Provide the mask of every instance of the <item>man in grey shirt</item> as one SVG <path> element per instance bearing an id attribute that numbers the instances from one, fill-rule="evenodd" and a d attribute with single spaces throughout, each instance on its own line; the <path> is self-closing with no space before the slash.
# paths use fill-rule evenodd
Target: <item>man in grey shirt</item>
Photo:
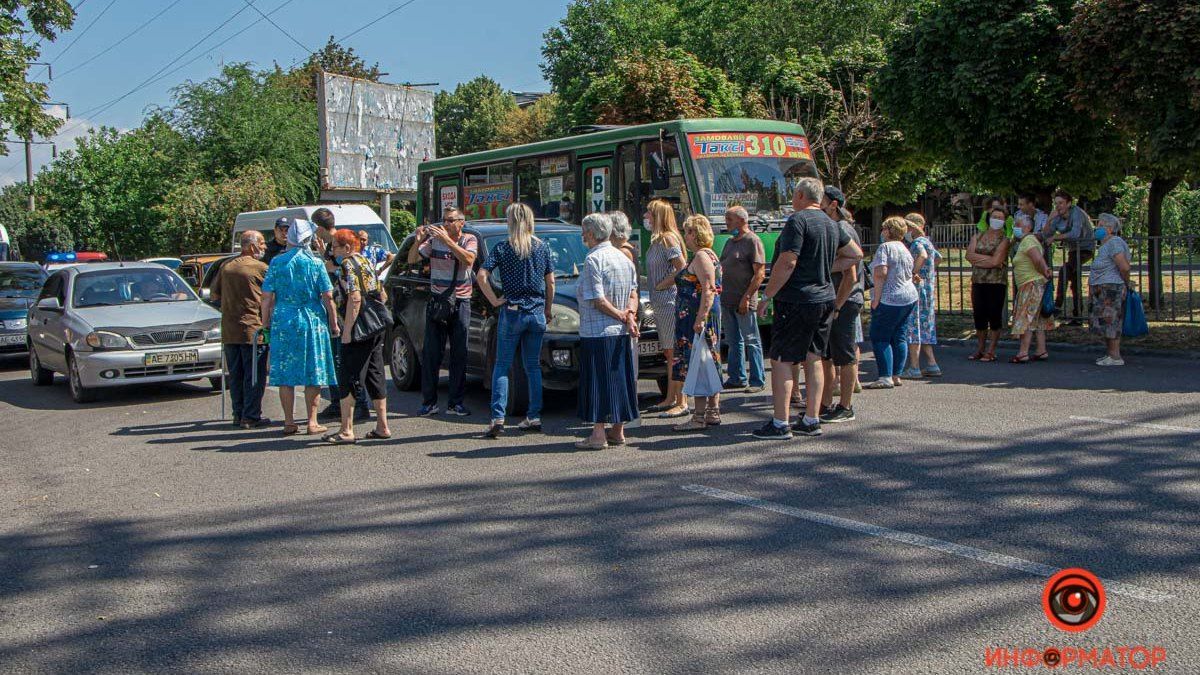
<path id="1" fill-rule="evenodd" d="M 733 206 L 725 212 L 726 231 L 732 235 L 725 243 L 720 258 L 722 273 L 722 289 L 720 298 L 723 336 L 728 349 L 727 379 L 723 387 L 727 389 L 744 389 L 749 393 L 761 392 L 765 387 L 765 378 L 762 347 L 757 318 L 758 293 L 765 276 L 765 249 L 760 239 L 749 227 L 747 210 L 741 206 Z M 746 361 L 749 361 L 749 378 L 747 381 Z"/>
<path id="2" fill-rule="evenodd" d="M 1047 242 L 1061 242 L 1066 251 L 1065 260 L 1060 270 L 1055 304 L 1061 310 L 1064 304 L 1067 284 L 1071 285 L 1073 301 L 1071 319 L 1071 324 L 1078 325 L 1082 316 L 1082 297 L 1080 293 L 1082 282 L 1082 267 L 1093 258 L 1096 245 L 1091 219 L 1084 210 L 1074 204 L 1074 197 L 1062 188 L 1055 192 L 1053 200 L 1054 209 L 1043 230 L 1043 240 Z"/>

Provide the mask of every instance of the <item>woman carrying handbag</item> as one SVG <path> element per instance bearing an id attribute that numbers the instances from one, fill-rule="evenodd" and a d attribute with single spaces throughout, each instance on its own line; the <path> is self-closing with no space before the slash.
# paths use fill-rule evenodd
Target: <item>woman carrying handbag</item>
<path id="1" fill-rule="evenodd" d="M 370 262 L 360 252 L 360 243 L 355 233 L 349 230 L 338 230 L 334 236 L 333 252 L 340 264 L 344 303 L 343 311 L 342 356 L 338 377 L 339 383 L 348 384 L 358 380 L 365 389 L 375 411 L 376 425 L 365 437 L 375 439 L 386 439 L 391 437 L 387 414 L 386 381 L 383 353 L 383 341 L 392 320 L 387 307 L 387 297 Z M 352 444 L 357 442 L 353 424 L 354 400 L 352 387 L 343 387 L 347 395 L 340 401 L 341 421 L 339 430 L 323 438 L 331 444 Z"/>

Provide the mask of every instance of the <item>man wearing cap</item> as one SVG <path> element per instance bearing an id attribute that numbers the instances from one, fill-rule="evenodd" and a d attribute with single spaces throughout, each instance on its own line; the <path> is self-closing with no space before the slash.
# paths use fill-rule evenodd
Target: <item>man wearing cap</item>
<path id="1" fill-rule="evenodd" d="M 723 280 L 720 297 L 723 334 L 728 348 L 728 361 L 726 389 L 744 389 L 749 393 L 760 393 L 765 387 L 763 355 L 757 317 L 758 293 L 765 276 L 765 249 L 759 237 L 749 227 L 747 210 L 741 206 L 734 206 L 725 211 L 725 226 L 731 237 L 725 244 L 720 257 Z M 746 366 L 749 361 L 749 374 Z"/>
<path id="2" fill-rule="evenodd" d="M 263 324 L 261 315 L 262 287 L 267 267 L 260 259 L 266 246 L 260 232 L 249 230 L 240 235 L 241 254 L 222 265 L 218 271 L 211 292 L 211 299 L 221 310 L 221 334 L 227 369 L 234 423 L 245 429 L 267 426 L 271 421 L 260 414 L 267 377 L 267 346 L 263 344 L 258 333 Z M 257 372 L 254 366 L 257 359 Z"/>
<path id="3" fill-rule="evenodd" d="M 835 289 L 834 316 L 823 362 L 825 386 L 823 392 L 819 416 L 822 423 L 848 422 L 855 419 L 852 400 L 858 376 L 857 366 L 859 358 L 857 333 L 860 329 L 860 317 L 865 299 L 865 269 L 861 260 L 838 258 L 832 268 L 831 279 Z M 844 209 L 845 194 L 835 186 L 826 186 L 821 204 L 822 209 L 855 244 L 861 247 L 861 242 Z M 840 380 L 839 404 L 833 406 L 835 368 L 839 370 Z"/>
<path id="4" fill-rule="evenodd" d="M 265 244 L 265 250 L 261 259 L 263 263 L 269 266 L 272 259 L 284 251 L 287 246 L 287 235 L 291 223 L 291 219 L 286 217 L 280 217 L 275 221 L 273 231 L 273 236 L 271 240 Z"/>

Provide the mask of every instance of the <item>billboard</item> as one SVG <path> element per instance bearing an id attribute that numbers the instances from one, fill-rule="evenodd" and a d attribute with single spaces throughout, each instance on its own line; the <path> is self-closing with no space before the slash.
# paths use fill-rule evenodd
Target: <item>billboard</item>
<path id="1" fill-rule="evenodd" d="M 434 157 L 433 93 L 405 86 L 379 83 L 322 72 L 318 77 L 318 103 L 322 191 L 347 191 L 415 193 L 417 189 L 417 166 L 421 162 Z"/>

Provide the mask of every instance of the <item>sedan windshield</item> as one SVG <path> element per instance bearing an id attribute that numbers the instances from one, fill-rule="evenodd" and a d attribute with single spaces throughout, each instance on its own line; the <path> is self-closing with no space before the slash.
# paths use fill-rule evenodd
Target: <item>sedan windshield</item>
<path id="1" fill-rule="evenodd" d="M 36 297 L 41 288 L 47 275 L 39 269 L 28 268 L 26 269 L 0 269 L 0 297 Z"/>
<path id="2" fill-rule="evenodd" d="M 583 242 L 581 234 L 574 232 L 538 232 L 535 236 L 549 247 L 556 277 L 563 278 L 577 277 L 582 269 L 588 250 Z M 487 245 L 488 251 L 492 250 L 498 244 L 507 240 L 507 235 L 489 238 Z M 499 284 L 499 275 L 493 277 Z"/>
<path id="3" fill-rule="evenodd" d="M 124 268 L 81 273 L 74 282 L 73 305 L 77 308 L 159 302 L 193 301 L 197 299 L 191 289 L 173 272 L 166 269 Z"/>

